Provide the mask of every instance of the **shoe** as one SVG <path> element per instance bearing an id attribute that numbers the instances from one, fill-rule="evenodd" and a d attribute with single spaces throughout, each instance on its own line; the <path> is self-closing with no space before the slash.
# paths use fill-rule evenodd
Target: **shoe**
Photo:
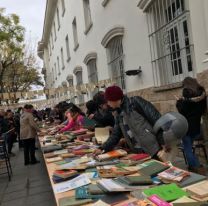
<path id="1" fill-rule="evenodd" d="M 40 163 L 41 162 L 37 160 L 34 162 L 29 163 L 32 164 L 32 165 Z"/>

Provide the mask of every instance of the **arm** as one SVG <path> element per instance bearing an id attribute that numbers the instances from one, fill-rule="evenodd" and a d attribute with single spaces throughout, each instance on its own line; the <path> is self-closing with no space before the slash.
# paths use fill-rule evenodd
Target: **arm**
<path id="1" fill-rule="evenodd" d="M 31 127 L 32 127 L 37 131 L 39 131 L 40 130 L 38 126 L 34 120 L 33 115 L 31 114 L 28 119 L 29 119 L 29 123 Z"/>
<path id="2" fill-rule="evenodd" d="M 75 126 L 75 122 L 72 118 L 71 121 L 69 121 L 67 125 L 63 128 L 59 131 L 61 132 L 64 132 L 69 130 L 73 128 Z"/>
<path id="3" fill-rule="evenodd" d="M 105 150 L 105 152 L 113 150 L 113 149 L 119 142 L 122 136 L 122 132 L 119 125 L 118 120 L 117 120 L 112 133 L 108 139 L 101 147 L 101 149 Z"/>

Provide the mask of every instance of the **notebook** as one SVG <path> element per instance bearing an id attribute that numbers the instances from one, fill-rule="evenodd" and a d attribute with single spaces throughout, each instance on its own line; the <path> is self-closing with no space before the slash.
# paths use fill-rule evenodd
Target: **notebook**
<path id="1" fill-rule="evenodd" d="M 173 201 L 187 195 L 187 193 L 176 185 L 177 184 L 173 183 L 171 184 L 163 185 L 147 189 L 144 190 L 144 194 L 148 197 L 152 195 L 157 195 L 164 200 L 168 202 Z"/>

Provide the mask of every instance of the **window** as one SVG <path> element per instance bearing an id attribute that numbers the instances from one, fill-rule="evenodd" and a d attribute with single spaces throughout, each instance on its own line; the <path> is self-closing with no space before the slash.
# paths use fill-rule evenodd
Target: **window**
<path id="1" fill-rule="evenodd" d="M 62 66 L 62 70 L 65 68 L 64 63 L 64 59 L 63 48 L 61 48 L 61 56 Z"/>
<path id="2" fill-rule="evenodd" d="M 75 17 L 72 23 L 73 30 L 74 44 L 74 51 L 76 51 L 79 46 L 78 42 L 78 38 L 77 27 L 76 19 Z"/>
<path id="3" fill-rule="evenodd" d="M 117 36 L 110 40 L 106 47 L 107 49 L 108 63 L 110 71 L 111 77 L 115 80 L 117 85 L 121 87 L 123 89 L 125 89 L 124 70 L 124 66 L 123 57 L 124 57 L 123 50 L 122 40 L 122 36 Z"/>
<path id="4" fill-rule="evenodd" d="M 70 61 L 70 54 L 69 41 L 68 34 L 65 39 L 66 48 L 67 58 L 67 62 Z"/>
<path id="5" fill-rule="evenodd" d="M 59 9 L 57 7 L 57 17 L 58 27 L 58 31 L 60 28 L 60 20 L 59 13 Z"/>
<path id="6" fill-rule="evenodd" d="M 57 81 L 57 75 L 58 75 L 56 66 L 56 62 L 54 65 L 55 78 Z"/>
<path id="7" fill-rule="evenodd" d="M 88 61 L 87 65 L 88 73 L 88 81 L 91 83 L 95 83 L 95 86 L 98 82 L 98 77 L 97 72 L 96 59 L 91 59 L 93 60 Z M 98 91 L 96 88 L 91 94 L 91 97 L 93 97 Z"/>
<path id="8" fill-rule="evenodd" d="M 56 25 L 54 21 L 54 38 L 55 42 L 57 38 L 56 31 Z"/>
<path id="9" fill-rule="evenodd" d="M 185 0 L 155 0 L 153 4 L 148 8 L 147 13 L 147 19 L 152 60 L 153 75 L 155 86 L 163 86 L 168 84 L 175 83 L 182 81 L 186 76 L 193 76 L 193 45 L 191 41 L 190 36 L 188 25 L 189 19 L 189 11 L 185 9 Z"/>
<path id="10" fill-rule="evenodd" d="M 77 71 L 76 74 L 77 86 L 84 84 L 83 83 L 82 75 L 82 71 Z M 85 103 L 84 102 L 84 96 L 83 95 L 79 95 L 78 98 L 79 104 Z"/>
<path id="11" fill-rule="evenodd" d="M 62 8 L 62 16 L 64 16 L 65 12 L 65 0 L 61 0 Z"/>
<path id="12" fill-rule="evenodd" d="M 60 71 L 60 66 L 59 57 L 57 57 L 57 62 L 58 70 L 58 74 L 59 76 L 61 72 Z"/>
<path id="13" fill-rule="evenodd" d="M 90 8 L 90 4 L 89 0 L 83 0 L 84 11 L 85 25 L 85 34 L 87 34 L 90 29 L 92 25 L 91 12 Z"/>

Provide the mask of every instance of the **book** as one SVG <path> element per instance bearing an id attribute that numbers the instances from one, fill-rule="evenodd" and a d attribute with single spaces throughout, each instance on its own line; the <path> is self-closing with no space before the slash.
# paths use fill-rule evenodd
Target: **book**
<path id="1" fill-rule="evenodd" d="M 190 175 L 184 178 L 181 182 L 177 183 L 180 187 L 186 187 L 190 185 L 194 184 L 207 179 L 207 177 L 202 175 L 190 172 Z"/>
<path id="2" fill-rule="evenodd" d="M 208 197 L 208 180 L 204 181 L 203 181 L 199 183 L 196 185 L 197 184 L 190 186 L 187 190 L 188 192 L 199 198 L 204 198 Z"/>
<path id="3" fill-rule="evenodd" d="M 172 167 L 158 174 L 158 177 L 167 181 L 176 182 L 180 182 L 186 177 L 190 175 L 191 174 L 187 171 L 180 169 L 176 167 Z"/>
<path id="4" fill-rule="evenodd" d="M 53 152 L 57 150 L 62 150 L 63 149 L 62 146 L 58 145 L 49 145 L 51 146 L 46 146 L 42 147 L 42 148 L 43 153 L 48 153 Z"/>
<path id="5" fill-rule="evenodd" d="M 168 169 L 169 167 L 170 166 L 166 164 L 155 160 L 150 160 L 152 161 L 148 161 L 139 165 L 138 164 L 139 170 L 139 172 L 142 174 L 148 175 L 152 177 L 156 176 L 159 173 L 163 171 Z"/>
<path id="6" fill-rule="evenodd" d="M 77 171 L 76 170 L 64 169 L 62 170 L 55 170 L 53 173 L 53 175 L 63 178 L 67 178 L 75 175 L 76 173 L 77 175 Z"/>
<path id="7" fill-rule="evenodd" d="M 76 188 L 75 191 L 75 195 L 76 199 L 99 199 L 103 197 L 105 195 L 103 194 L 90 194 L 88 190 L 88 187 L 83 186 L 83 187 Z"/>
<path id="8" fill-rule="evenodd" d="M 167 202 L 163 200 L 159 197 L 156 195 L 152 195 L 149 197 L 147 198 L 156 205 L 159 206 L 170 206 L 172 205 Z"/>
<path id="9" fill-rule="evenodd" d="M 73 176 L 71 176 L 67 178 L 63 178 L 53 175 L 52 174 L 52 179 L 55 184 L 57 183 L 61 183 L 72 179 L 78 176 L 79 174 L 78 173 Z"/>
<path id="10" fill-rule="evenodd" d="M 77 136 L 77 140 L 84 141 L 91 141 L 92 137 L 94 137 L 94 133 L 88 133 L 86 134 Z"/>
<path id="11" fill-rule="evenodd" d="M 62 149 L 64 150 L 59 150 L 52 152 L 56 155 L 67 154 L 68 152 L 68 150 L 66 149 Z"/>
<path id="12" fill-rule="evenodd" d="M 72 153 L 68 153 L 64 154 L 61 154 L 60 156 L 65 159 L 66 158 L 74 157 L 76 156 Z"/>
<path id="13" fill-rule="evenodd" d="M 59 201 L 59 206 L 78 206 L 87 204 L 92 202 L 92 199 L 79 199 L 79 200 L 74 197 L 63 197 L 65 198 L 60 198 Z"/>
<path id="14" fill-rule="evenodd" d="M 62 159 L 61 157 L 55 157 L 53 158 L 47 158 L 46 161 L 47 163 L 51 163 L 59 161 L 63 160 Z"/>
<path id="15" fill-rule="evenodd" d="M 53 153 L 48 153 L 44 154 L 45 159 L 46 158 L 51 158 L 59 156 L 57 155 L 52 152 Z"/>
<path id="16" fill-rule="evenodd" d="M 106 128 L 95 128 L 95 138 L 98 144 L 102 144 L 107 141 L 108 137 L 109 139 L 110 133 L 109 128 L 105 127 Z"/>
<path id="17" fill-rule="evenodd" d="M 127 195 L 123 193 L 109 193 L 107 194 L 103 197 L 101 199 L 102 201 L 108 204 L 113 205 L 118 204 L 118 203 L 129 199 Z"/>
<path id="18" fill-rule="evenodd" d="M 98 155 L 96 158 L 100 161 L 107 160 L 115 158 L 117 158 L 127 155 L 127 152 L 125 150 L 119 149 L 120 150 L 116 150 L 109 152 L 108 152 L 104 154 Z"/>
<path id="19" fill-rule="evenodd" d="M 86 154 L 93 153 L 94 151 L 94 149 L 79 149 L 81 150 L 76 150 L 72 152 L 74 155 L 78 155 L 82 156 Z"/>
<path id="20" fill-rule="evenodd" d="M 148 197 L 152 195 L 157 195 L 162 199 L 168 202 L 173 201 L 177 199 L 187 195 L 187 193 L 176 185 L 175 183 L 171 183 L 171 184 L 157 186 L 152 188 L 146 189 L 143 191 L 146 196 Z"/>
<path id="21" fill-rule="evenodd" d="M 105 165 L 107 166 L 98 166 L 97 169 L 99 176 L 103 178 L 111 178 L 120 176 L 129 175 L 137 172 L 137 170 L 132 170 L 132 171 L 124 169 L 125 168 L 120 167 Z"/>
<path id="22" fill-rule="evenodd" d="M 126 201 L 125 201 L 121 203 L 114 205 L 117 206 L 156 206 L 156 205 L 148 200 L 139 200 L 131 199 Z"/>
<path id="23" fill-rule="evenodd" d="M 153 182 L 150 176 L 140 175 L 142 176 L 130 176 L 120 177 L 126 184 L 131 185 L 149 185 L 153 184 Z"/>
<path id="24" fill-rule="evenodd" d="M 124 159 L 129 159 L 135 161 L 136 161 L 145 160 L 143 161 L 151 159 L 151 156 L 149 154 L 143 153 L 139 153 L 141 154 L 131 154 L 127 155 Z"/>
<path id="25" fill-rule="evenodd" d="M 98 195 L 105 194 L 103 190 L 96 184 L 90 184 L 88 188 L 89 193 L 92 195 Z"/>
<path id="26" fill-rule="evenodd" d="M 186 196 L 184 196 L 172 202 L 173 205 L 176 205 L 180 203 L 192 203 L 197 201 Z"/>
<path id="27" fill-rule="evenodd" d="M 111 206 L 111 205 L 106 203 L 101 200 L 98 200 L 97 202 L 92 205 L 93 206 Z"/>
<path id="28" fill-rule="evenodd" d="M 81 128 L 81 129 L 70 132 L 70 134 L 78 136 L 77 135 L 87 134 L 86 133 L 88 130 L 89 129 L 85 129 Z"/>

